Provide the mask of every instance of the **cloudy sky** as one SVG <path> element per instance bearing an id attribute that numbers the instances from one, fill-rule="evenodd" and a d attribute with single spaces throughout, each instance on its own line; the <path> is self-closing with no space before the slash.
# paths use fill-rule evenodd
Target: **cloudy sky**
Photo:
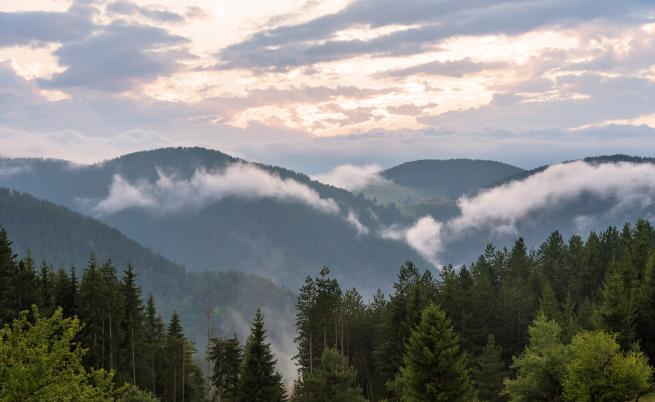
<path id="1" fill-rule="evenodd" d="M 530 167 L 553 161 L 607 153 L 651 154 L 655 146 L 655 3 L 651 0 L 252 0 L 245 2 L 222 0 L 0 0 L 0 155 L 57 157 L 88 163 L 136 150 L 173 145 L 202 145 L 243 157 L 320 174 L 342 163 L 390 165 L 410 159 L 461 157 L 488 158 Z"/>

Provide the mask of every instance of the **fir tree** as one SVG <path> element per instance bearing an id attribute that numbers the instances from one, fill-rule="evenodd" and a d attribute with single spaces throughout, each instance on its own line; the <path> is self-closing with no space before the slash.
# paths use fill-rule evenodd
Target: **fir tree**
<path id="1" fill-rule="evenodd" d="M 604 330 L 610 333 L 615 333 L 619 335 L 619 340 L 622 346 L 627 348 L 631 345 L 635 338 L 635 322 L 636 318 L 635 303 L 631 296 L 629 289 L 626 288 L 623 277 L 618 270 L 612 270 L 608 275 L 603 285 L 601 293 L 601 299 L 594 313 L 594 321 L 598 329 Z"/>
<path id="2" fill-rule="evenodd" d="M 366 402 L 366 400 L 357 386 L 355 369 L 349 364 L 349 361 L 334 348 L 328 348 L 323 351 L 319 366 L 311 373 L 307 373 L 303 378 L 300 386 L 294 396 L 293 401 L 311 402 Z"/>
<path id="3" fill-rule="evenodd" d="M 475 396 L 467 368 L 467 356 L 460 351 L 459 340 L 444 312 L 435 305 L 430 305 L 423 311 L 419 325 L 411 334 L 407 346 L 404 358 L 404 363 L 394 385 L 405 402 L 471 401 Z"/>
<path id="4" fill-rule="evenodd" d="M 212 343 L 209 350 L 209 358 L 213 365 L 211 376 L 212 385 L 216 388 L 219 400 L 226 402 L 238 402 L 239 373 L 242 360 L 242 350 L 238 340 L 235 335 L 232 339 L 216 338 L 212 339 Z"/>
<path id="5" fill-rule="evenodd" d="M 502 349 L 496 344 L 494 335 L 489 335 L 487 342 L 480 355 L 476 357 L 473 372 L 473 380 L 479 396 L 482 401 L 503 401 L 504 399 L 501 395 L 503 387 L 503 380 L 507 373 L 504 362 L 502 360 Z"/>
<path id="6" fill-rule="evenodd" d="M 277 402 L 286 400 L 286 394 L 282 382 L 282 378 L 275 368 L 276 363 L 266 339 L 266 335 L 262 313 L 257 310 L 252 326 L 250 335 L 244 347 L 244 356 L 240 371 L 239 392 L 239 402 Z"/>

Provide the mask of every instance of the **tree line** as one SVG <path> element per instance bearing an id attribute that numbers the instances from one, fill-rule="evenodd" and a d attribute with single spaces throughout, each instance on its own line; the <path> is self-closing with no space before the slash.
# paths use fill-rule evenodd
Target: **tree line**
<path id="1" fill-rule="evenodd" d="M 72 369 L 80 395 L 114 387 L 113 398 L 136 394 L 168 401 L 212 399 L 227 402 L 331 401 L 336 402 L 393 401 L 632 401 L 652 391 L 655 334 L 655 231 L 648 221 L 640 220 L 619 230 L 613 227 L 583 239 L 577 234 L 566 240 L 556 231 L 539 247 L 529 250 L 521 238 L 509 249 L 497 249 L 490 244 L 473 264 L 459 267 L 445 266 L 437 276 L 408 262 L 402 266 L 390 295 L 378 291 L 368 302 L 356 289 L 344 290 L 326 267 L 315 277 L 307 277 L 297 296 L 296 330 L 298 377 L 287 394 L 267 337 L 262 314 L 256 313 L 249 336 L 243 345 L 237 337 L 216 337 L 211 340 L 207 358 L 212 362 L 206 385 L 200 370 L 192 361 L 194 347 L 185 337 L 177 314 L 165 326 L 151 298 L 144 304 L 130 265 L 120 279 L 110 261 L 100 265 L 92 256 L 78 284 L 76 271 L 54 271 L 43 263 L 38 270 L 29 255 L 17 260 L 4 231 L 0 229 L 0 318 L 3 324 L 0 358 L 13 362 L 17 353 L 30 354 L 31 339 L 52 332 L 47 348 L 76 356 L 80 363 Z M 21 389 L 10 369 L 0 369 L 0 382 Z M 38 306 L 32 313 L 25 312 L 31 305 Z"/>
<path id="2" fill-rule="evenodd" d="M 393 292 L 387 296 L 379 292 L 367 303 L 356 289 L 344 290 L 325 267 L 316 278 L 308 277 L 299 292 L 296 318 L 299 375 L 293 396 L 296 401 L 536 401 L 616 401 L 633 400 L 651 391 L 655 345 L 655 231 L 648 221 L 640 220 L 619 230 L 612 227 L 601 233 L 591 233 L 585 240 L 576 234 L 566 241 L 559 232 L 554 232 L 537 248 L 529 250 L 520 238 L 511 249 L 496 249 L 490 244 L 473 264 L 459 267 L 445 266 L 438 278 L 408 262 L 401 267 Z M 320 397 L 321 393 L 336 386 L 343 397 Z"/>
<path id="3" fill-rule="evenodd" d="M 237 337 L 225 342 L 220 338 L 213 338 L 207 358 L 215 363 L 209 380 L 217 384 L 213 393 L 209 391 L 205 375 L 194 361 L 198 351 L 185 335 L 179 315 L 174 312 L 166 324 L 157 311 L 152 295 L 144 303 L 140 288 L 136 286 L 134 269 L 130 263 L 120 277 L 111 261 L 99 264 L 94 254 L 90 256 L 87 266 L 79 279 L 75 268 L 55 270 L 44 261 L 37 269 L 30 252 L 20 260 L 14 253 L 7 233 L 0 225 L 0 362 L 0 400 L 125 401 L 203 401 L 208 399 L 250 401 L 282 401 L 286 399 L 286 391 L 268 342 L 262 315 L 258 310 L 254 318 L 251 335 L 242 349 Z"/>

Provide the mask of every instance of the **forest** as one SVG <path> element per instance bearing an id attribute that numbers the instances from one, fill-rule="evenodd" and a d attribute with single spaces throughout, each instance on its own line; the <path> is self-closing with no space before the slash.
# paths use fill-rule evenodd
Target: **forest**
<path id="1" fill-rule="evenodd" d="M 296 317 L 297 377 L 292 387 L 285 386 L 266 335 L 266 324 L 260 311 L 253 317 L 250 336 L 244 340 L 233 337 L 213 337 L 207 351 L 197 351 L 184 334 L 183 318 L 174 313 L 166 323 L 158 313 L 153 297 L 144 298 L 136 284 L 133 266 L 128 265 L 121 274 L 111 261 L 99 262 L 92 254 L 83 272 L 56 270 L 45 262 L 37 266 L 30 253 L 19 258 L 13 254 L 8 233 L 0 229 L 0 400 L 228 401 L 410 401 L 635 401 L 652 392 L 655 347 L 655 231 L 648 221 L 640 220 L 621 229 L 611 227 L 600 233 L 593 232 L 585 239 L 577 235 L 565 239 L 555 231 L 538 247 L 530 250 L 520 237 L 509 250 L 488 245 L 475 263 L 461 267 L 446 266 L 437 274 L 408 262 L 401 267 L 390 295 L 378 291 L 368 302 L 357 289 L 343 289 L 326 266 L 314 277 L 308 276 L 298 293 Z M 202 372 L 201 363 L 208 362 L 208 372 Z"/>

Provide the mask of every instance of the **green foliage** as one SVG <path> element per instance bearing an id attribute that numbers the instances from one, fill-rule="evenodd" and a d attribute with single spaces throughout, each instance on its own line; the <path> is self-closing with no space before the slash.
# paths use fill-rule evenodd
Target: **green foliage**
<path id="1" fill-rule="evenodd" d="M 616 335 L 609 335 L 601 331 L 584 331 L 575 336 L 570 347 L 571 360 L 567 363 L 563 382 L 564 394 L 567 400 L 582 402 L 603 401 L 617 401 L 636 400 L 640 396 L 645 394 L 651 389 L 653 368 L 649 366 L 646 357 L 639 351 L 621 352 Z"/>
<path id="2" fill-rule="evenodd" d="M 286 393 L 282 382 L 282 378 L 275 368 L 276 363 L 266 339 L 263 317 L 260 311 L 258 310 L 253 321 L 250 334 L 244 348 L 244 356 L 240 371 L 239 392 L 239 401 L 244 402 L 278 402 L 286 400 Z"/>
<path id="3" fill-rule="evenodd" d="M 478 393 L 479 398 L 483 401 L 503 401 L 504 399 L 501 395 L 503 388 L 503 380 L 507 372 L 504 362 L 502 360 L 502 349 L 496 344 L 494 335 L 489 335 L 487 343 L 480 354 L 475 358 L 474 365 L 472 372 L 473 382 Z"/>
<path id="4" fill-rule="evenodd" d="M 51 317 L 45 318 L 40 317 L 37 307 L 33 305 L 31 318 L 26 310 L 12 324 L 0 329 L 0 392 L 0 401 L 111 401 L 112 384 L 110 375 L 102 370 L 96 371 L 87 371 L 82 364 L 83 350 L 75 338 L 79 332 L 81 324 L 79 320 L 74 318 L 64 318 L 61 309 L 57 309 Z"/>
<path id="5" fill-rule="evenodd" d="M 561 329 L 555 321 L 547 319 L 541 314 L 529 328 L 529 343 L 525 350 L 513 360 L 512 368 L 516 373 L 515 378 L 505 380 L 505 395 L 513 402 L 527 402 L 539 400 L 544 401 L 559 401 L 562 393 L 562 378 L 568 358 L 568 351 L 561 341 L 560 336 Z"/>
<path id="6" fill-rule="evenodd" d="M 116 402 L 158 402 L 159 400 L 152 394 L 146 391 L 144 391 L 135 386 L 130 384 L 127 384 L 116 391 Z"/>
<path id="7" fill-rule="evenodd" d="M 216 338 L 212 339 L 208 357 L 213 364 L 210 380 L 211 379 L 212 385 L 216 388 L 219 400 L 226 402 L 238 402 L 239 373 L 242 360 L 242 353 L 241 346 L 235 335 L 232 339 Z"/>
<path id="8" fill-rule="evenodd" d="M 460 351 L 459 339 L 445 315 L 436 305 L 430 305 L 423 311 L 419 325 L 411 334 L 407 346 L 404 359 L 404 364 L 394 384 L 405 402 L 471 401 L 475 395 L 466 366 L 467 362 L 466 355 Z"/>
<path id="9" fill-rule="evenodd" d="M 176 334 L 175 340 L 184 341 L 183 352 L 177 355 L 165 355 L 166 348 L 171 346 L 171 339 L 164 334 L 163 322 L 157 312 L 152 296 L 148 301 L 147 309 L 144 309 L 140 288 L 136 285 L 134 272 L 130 264 L 122 279 L 118 279 L 116 269 L 110 260 L 100 266 L 94 254 L 90 255 L 87 268 L 80 283 L 73 268 L 68 275 L 62 268 L 55 272 L 46 262 L 42 263 L 37 274 L 31 253 L 16 262 L 11 248 L 11 244 L 5 235 L 4 250 L 5 266 L 9 267 L 9 281 L 0 285 L 3 291 L 0 304 L 7 307 L 7 319 L 20 318 L 18 308 L 28 301 L 38 302 L 41 314 L 49 315 L 54 312 L 64 320 L 73 320 L 64 317 L 79 314 L 73 321 L 75 342 L 71 349 L 78 352 L 83 347 L 86 352 L 75 355 L 81 360 L 80 367 L 90 373 L 88 382 L 94 384 L 123 384 L 128 382 L 157 396 L 164 396 L 167 384 L 165 375 L 171 373 L 170 367 L 184 360 L 179 366 L 184 376 L 183 384 L 184 394 L 187 400 L 201 400 L 204 396 L 204 380 L 198 367 L 192 363 L 191 358 L 195 350 L 183 335 L 180 319 L 174 326 Z M 0 229 L 0 248 L 3 248 L 2 233 Z M 24 353 L 26 349 L 18 349 L 17 353 Z M 111 376 L 105 376 L 104 372 L 111 372 Z M 181 379 L 182 373 L 174 373 Z"/>
<path id="10" fill-rule="evenodd" d="M 365 402 L 366 400 L 362 395 L 357 385 L 356 376 L 356 372 L 353 367 L 349 364 L 348 359 L 333 348 L 325 348 L 321 356 L 320 363 L 311 373 L 307 373 L 303 376 L 301 384 L 296 387 L 292 401 L 296 402 Z"/>
<path id="11" fill-rule="evenodd" d="M 604 330 L 608 332 L 619 334 L 618 338 L 623 347 L 629 347 L 635 339 L 635 328 L 636 320 L 635 301 L 630 288 L 626 287 L 623 277 L 617 268 L 609 273 L 603 285 L 601 293 L 601 300 L 594 313 L 594 322 L 597 328 Z"/>

